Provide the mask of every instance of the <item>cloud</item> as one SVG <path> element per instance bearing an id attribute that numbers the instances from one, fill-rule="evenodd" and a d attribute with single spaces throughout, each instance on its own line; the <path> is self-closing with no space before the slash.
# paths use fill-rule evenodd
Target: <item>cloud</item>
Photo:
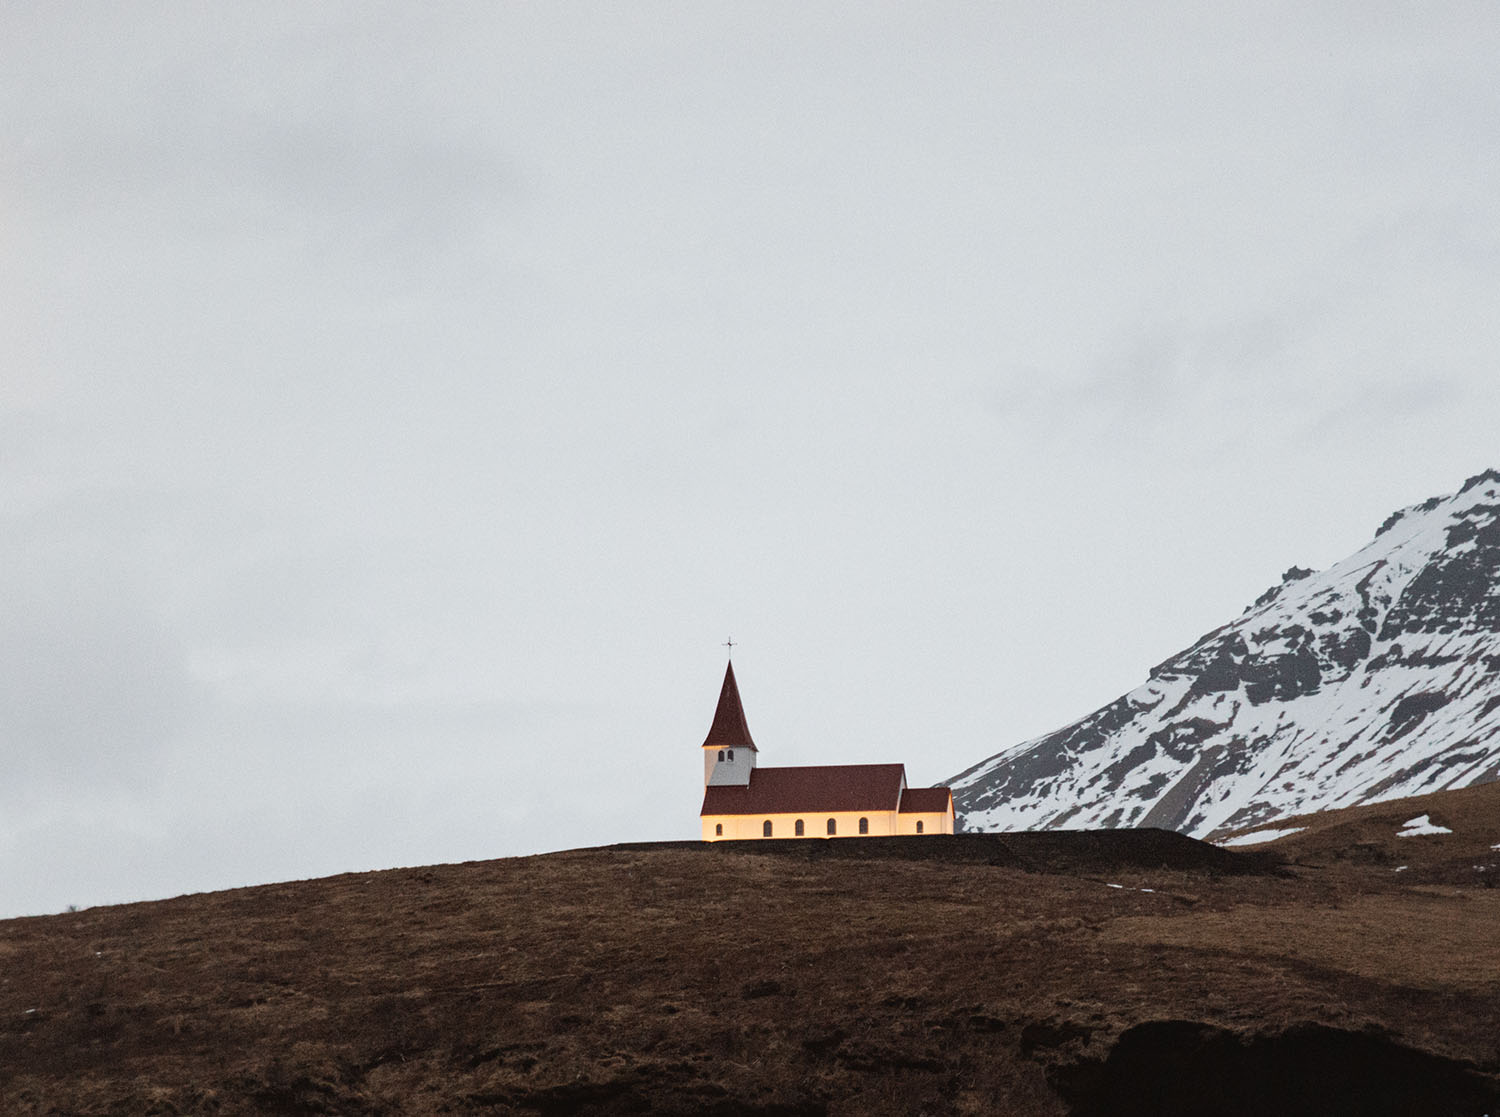
<path id="1" fill-rule="evenodd" d="M 43 223 L 52 238 L 75 226 L 89 239 L 96 265 L 118 255 L 120 263 L 162 267 L 190 243 L 200 264 L 215 268 L 203 246 L 216 243 L 244 264 L 260 254 L 320 270 L 343 261 L 407 271 L 462 257 L 477 227 L 515 196 L 518 180 L 476 102 L 469 112 L 455 112 L 429 88 L 436 78 L 405 51 L 432 31 L 391 18 L 379 34 L 329 34 L 339 18 L 233 20 L 208 25 L 179 13 L 160 18 L 140 12 L 52 42 L 49 53 L 22 59 L 0 96 L 14 111 L 0 158 L 0 181 L 28 224 Z M 121 53 L 108 38 L 112 30 L 140 48 Z M 59 28 L 36 28 L 38 37 L 59 35 Z"/>
<path id="2" fill-rule="evenodd" d="M 1391 427 L 1409 429 L 1412 424 L 1424 423 L 1460 405 L 1470 395 L 1457 380 L 1449 376 L 1429 374 L 1408 379 L 1351 383 L 1335 404 L 1308 417 L 1305 428 L 1307 436 L 1313 439 L 1326 439 L 1334 436 L 1359 437 Z"/>
<path id="3" fill-rule="evenodd" d="M 293 252 L 304 263 L 326 266 L 329 258 L 379 259 L 408 270 L 463 252 L 470 229 L 514 194 L 515 179 L 496 152 L 456 137 L 387 130 L 370 121 L 347 125 L 315 120 L 270 120 L 231 115 L 219 118 L 158 119 L 134 133 L 73 134 L 53 145 L 33 145 L 22 179 L 24 202 L 50 221 L 114 221 L 133 213 L 148 236 L 255 242 Z"/>
<path id="4" fill-rule="evenodd" d="M 994 379 L 983 394 L 996 417 L 1016 417 L 1030 413 L 1066 420 L 1102 420 L 1150 423 L 1170 420 L 1174 414 L 1215 400 L 1243 394 L 1263 396 L 1289 373 L 1290 354 L 1311 317 L 1305 308 L 1287 306 L 1273 311 L 1193 324 L 1158 325 L 1141 329 L 1086 362 L 1048 370 L 1015 368 Z"/>
<path id="5" fill-rule="evenodd" d="M 0 795 L 13 802 L 43 803 L 51 796 L 106 786 L 142 790 L 158 779 L 170 744 L 189 722 L 203 697 L 186 669 L 184 651 L 131 580 L 90 554 L 26 553 L 12 543 L 3 549 L 3 622 L 0 626 L 0 767 L 6 772 Z"/>

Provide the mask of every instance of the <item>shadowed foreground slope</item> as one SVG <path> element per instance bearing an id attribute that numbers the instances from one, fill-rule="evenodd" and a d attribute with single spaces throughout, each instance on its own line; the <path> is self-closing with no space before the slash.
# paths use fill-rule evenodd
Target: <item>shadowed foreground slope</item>
<path id="1" fill-rule="evenodd" d="M 1350 862 L 1280 871 L 1180 837 L 1128 834 L 1017 836 L 1014 843 L 890 839 L 739 848 L 693 844 L 627 847 L 329 878 L 0 923 L 0 1111 L 7 1113 L 944 1113 L 1491 1113 L 1500 1097 L 1500 890 L 1429 884 L 1409 888 L 1392 872 Z"/>

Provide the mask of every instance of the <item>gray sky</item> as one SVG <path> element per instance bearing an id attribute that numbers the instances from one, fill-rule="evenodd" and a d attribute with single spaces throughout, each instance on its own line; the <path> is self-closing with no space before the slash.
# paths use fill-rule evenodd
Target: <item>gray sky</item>
<path id="1" fill-rule="evenodd" d="M 763 763 L 905 761 L 913 783 L 935 782 L 1003 747 L 1065 723 L 1137 684 L 1149 667 L 1234 615 L 1293 563 L 1324 567 L 1366 542 L 1386 514 L 1500 463 L 1493 435 L 1500 412 L 1500 9 L 1492 4 L 1009 4 L 313 5 L 4 4 L 0 21 L 0 916 L 344 871 L 696 835 L 701 758 L 728 637 Z"/>

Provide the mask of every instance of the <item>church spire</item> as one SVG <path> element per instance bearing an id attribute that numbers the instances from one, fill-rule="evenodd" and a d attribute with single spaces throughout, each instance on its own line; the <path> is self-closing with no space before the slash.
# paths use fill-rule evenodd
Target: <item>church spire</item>
<path id="1" fill-rule="evenodd" d="M 731 662 L 727 668 L 713 721 L 702 748 L 742 748 L 758 752 L 750 735 Z"/>

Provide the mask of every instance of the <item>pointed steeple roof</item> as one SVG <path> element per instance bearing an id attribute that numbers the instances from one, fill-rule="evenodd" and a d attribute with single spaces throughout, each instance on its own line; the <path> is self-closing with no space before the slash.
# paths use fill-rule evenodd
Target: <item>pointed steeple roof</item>
<path id="1" fill-rule="evenodd" d="M 702 747 L 707 748 L 744 748 L 754 751 L 758 751 L 750 735 L 742 705 L 731 661 L 727 668 L 712 725 Z"/>

